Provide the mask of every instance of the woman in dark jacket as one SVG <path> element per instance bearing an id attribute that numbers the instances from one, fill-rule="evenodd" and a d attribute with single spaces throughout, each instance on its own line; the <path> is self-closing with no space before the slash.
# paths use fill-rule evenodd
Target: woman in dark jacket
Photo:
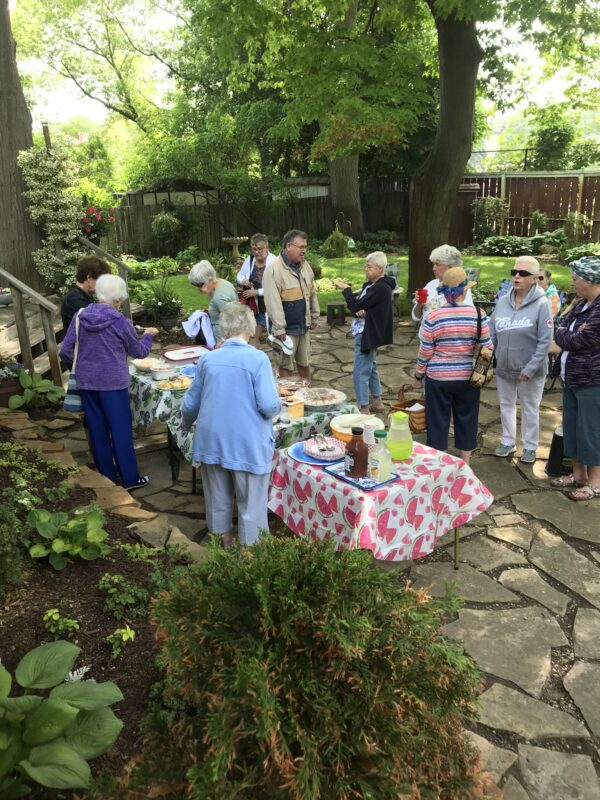
<path id="1" fill-rule="evenodd" d="M 376 363 L 377 347 L 393 343 L 393 291 L 396 285 L 395 280 L 384 274 L 387 264 L 387 258 L 384 252 L 377 251 L 366 256 L 365 272 L 367 279 L 360 292 L 353 294 L 349 285 L 340 280 L 333 280 L 336 287 L 341 290 L 351 313 L 355 315 L 351 329 L 355 339 L 354 383 L 357 402 L 362 413 L 382 413 L 386 410 L 381 399 L 381 386 Z M 372 401 L 369 406 L 369 391 Z"/>
<path id="2" fill-rule="evenodd" d="M 573 486 L 574 490 L 568 495 L 572 500 L 583 501 L 600 496 L 600 380 L 600 256 L 586 256 L 570 264 L 575 290 L 580 299 L 560 322 L 554 334 L 555 341 L 562 351 L 555 363 L 555 371 L 560 373 L 563 383 L 563 434 L 565 455 L 571 456 L 573 464 L 573 473 L 550 481 L 552 485 L 558 487 Z"/>

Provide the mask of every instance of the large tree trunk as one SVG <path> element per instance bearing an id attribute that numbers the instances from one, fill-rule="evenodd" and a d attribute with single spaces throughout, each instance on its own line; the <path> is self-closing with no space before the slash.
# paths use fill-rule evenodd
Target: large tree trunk
<path id="1" fill-rule="evenodd" d="M 337 216 L 341 211 L 346 219 L 352 226 L 344 226 L 343 233 L 348 234 L 355 238 L 362 237 L 364 229 L 359 187 L 359 176 L 358 172 L 359 160 L 358 155 L 333 158 L 329 162 L 330 186 L 330 195 L 333 212 Z"/>
<path id="2" fill-rule="evenodd" d="M 0 222 L 0 252 L 5 269 L 36 290 L 42 288 L 42 282 L 30 256 L 40 245 L 39 235 L 26 210 L 26 202 L 23 196 L 24 185 L 17 163 L 18 151 L 32 147 L 31 115 L 25 101 L 16 65 L 15 46 L 12 34 L 7 0 L 0 0 Z"/>
<path id="3" fill-rule="evenodd" d="M 458 188 L 471 152 L 477 73 L 483 53 L 477 39 L 475 23 L 457 20 L 453 15 L 444 19 L 436 18 L 440 67 L 440 112 L 435 141 L 427 158 L 414 175 L 410 190 L 409 241 L 409 294 L 431 279 L 430 253 L 433 248 L 447 241 L 452 213 Z M 433 4 L 428 2 L 433 14 Z"/>

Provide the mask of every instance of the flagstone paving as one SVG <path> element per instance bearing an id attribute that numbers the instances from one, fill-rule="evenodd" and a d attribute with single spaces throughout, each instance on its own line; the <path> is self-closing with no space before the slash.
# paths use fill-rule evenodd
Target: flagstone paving
<path id="1" fill-rule="evenodd" d="M 452 534 L 445 537 L 432 555 L 420 561 L 379 567 L 404 570 L 416 588 L 429 587 L 432 594 L 444 595 L 446 582 L 455 581 L 465 606 L 445 625 L 447 634 L 461 641 L 480 666 L 483 676 L 479 724 L 471 734 L 488 770 L 504 792 L 505 800 L 600 800 L 600 499 L 577 504 L 549 486 L 543 469 L 554 427 L 560 423 L 561 392 L 551 391 L 542 400 L 540 460 L 532 467 L 491 455 L 499 440 L 499 411 L 494 384 L 482 391 L 480 419 L 480 450 L 472 460 L 473 470 L 495 495 L 495 504 L 461 532 L 459 571 L 452 569 Z M 81 481 L 106 497 L 123 516 L 133 515 L 133 529 L 154 543 L 193 541 L 194 558 L 201 559 L 207 552 L 205 515 L 202 494 L 191 495 L 191 467 L 182 461 L 177 482 L 171 479 L 164 426 L 159 425 L 135 439 L 141 471 L 151 474 L 151 484 L 133 495 L 138 505 L 121 505 L 120 495 L 108 496 L 108 487 L 100 475 L 84 468 Z M 353 344 L 348 325 L 328 329 L 323 318 L 313 339 L 314 384 L 333 384 L 352 397 Z M 401 384 L 411 381 L 418 342 L 412 324 L 404 319 L 395 331 L 395 347 L 380 352 L 384 402 L 393 401 Z M 72 445 L 86 440 L 80 429 L 43 426 L 16 412 L 7 425 L 17 434 L 50 439 L 50 446 L 70 441 L 58 454 L 72 456 L 82 465 L 90 459 L 87 449 Z M 136 510 L 156 517 L 136 519 Z M 56 418 L 70 423 L 71 416 L 62 414 Z M 0 426 L 7 416 L 0 413 Z"/>

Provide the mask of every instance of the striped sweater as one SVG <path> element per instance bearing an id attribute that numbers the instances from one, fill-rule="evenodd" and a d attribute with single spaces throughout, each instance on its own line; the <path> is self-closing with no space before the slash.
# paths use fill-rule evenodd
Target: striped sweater
<path id="1" fill-rule="evenodd" d="M 440 380 L 469 380 L 472 370 L 473 352 L 477 337 L 477 309 L 471 306 L 462 305 L 456 306 L 445 305 L 429 313 L 421 329 L 421 342 L 417 360 L 416 375 L 426 374 L 429 378 Z M 486 347 L 492 348 L 487 317 L 482 311 L 481 343 Z"/>

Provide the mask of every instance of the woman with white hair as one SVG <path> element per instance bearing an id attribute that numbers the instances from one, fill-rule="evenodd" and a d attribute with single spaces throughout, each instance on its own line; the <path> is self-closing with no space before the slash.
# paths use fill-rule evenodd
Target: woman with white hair
<path id="1" fill-rule="evenodd" d="M 95 288 L 97 303 L 84 308 L 73 318 L 61 347 L 61 356 L 71 364 L 77 347 L 76 372 L 77 384 L 88 427 L 93 459 L 100 473 L 115 482 L 119 475 L 122 486 L 128 490 L 140 488 L 148 484 L 149 476 L 140 476 L 133 444 L 131 415 L 128 389 L 130 381 L 127 357 L 144 357 L 149 354 L 157 328 L 147 328 L 140 340 L 131 321 L 120 312 L 121 305 L 127 296 L 127 288 L 123 278 L 110 274 L 99 276 Z"/>
<path id="2" fill-rule="evenodd" d="M 438 292 L 443 277 L 447 269 L 454 267 L 462 267 L 462 257 L 460 251 L 456 248 L 447 244 L 444 244 L 435 248 L 430 255 L 430 260 L 433 266 L 434 278 L 425 285 L 424 289 L 427 293 L 427 299 L 425 303 L 419 302 L 418 291 L 414 296 L 412 314 L 412 319 L 416 322 L 422 323 L 429 312 L 439 307 L 445 303 L 443 295 Z M 464 300 L 464 306 L 474 306 L 471 290 L 467 289 Z"/>
<path id="3" fill-rule="evenodd" d="M 261 532 L 268 529 L 267 514 L 267 499 L 274 442 L 272 419 L 279 411 L 280 403 L 268 356 L 248 343 L 255 330 L 255 317 L 246 305 L 229 303 L 220 314 L 221 334 L 224 340 L 222 347 L 203 356 L 198 363 L 194 380 L 185 397 L 182 408 L 183 426 L 188 429 L 196 422 L 192 453 L 193 460 L 200 462 L 209 533 L 221 536 L 223 546 L 228 547 L 232 540 L 233 499 L 235 494 L 238 513 L 238 533 L 240 544 L 250 546 L 256 542 Z"/>
<path id="4" fill-rule="evenodd" d="M 552 315 L 544 291 L 539 285 L 539 262 L 531 256 L 518 256 L 511 271 L 512 288 L 498 300 L 490 321 L 491 333 L 496 361 L 495 372 L 502 428 L 502 436 L 500 444 L 495 451 L 496 456 L 505 458 L 516 452 L 516 404 L 518 399 L 521 406 L 521 434 L 523 445 L 521 463 L 532 464 L 536 459 L 536 452 L 539 441 L 539 410 L 548 368 L 548 354 L 552 340 L 553 328 Z"/>
<path id="5" fill-rule="evenodd" d="M 394 278 L 384 275 L 388 259 L 381 250 L 367 255 L 365 266 L 366 281 L 359 292 L 354 294 L 348 284 L 338 279 L 333 281 L 336 287 L 342 291 L 350 312 L 354 315 L 351 330 L 355 340 L 355 352 L 353 376 L 357 403 L 362 413 L 384 413 L 385 409 L 381 397 L 382 391 L 376 363 L 377 348 L 389 344 L 393 344 L 393 291 L 396 285 Z M 369 392 L 372 397 L 369 405 Z"/>
<path id="6" fill-rule="evenodd" d="M 223 309 L 227 304 L 238 300 L 237 293 L 233 285 L 228 281 L 218 277 L 214 268 L 208 260 L 203 260 L 192 266 L 188 278 L 191 284 L 195 286 L 204 294 L 210 298 L 208 311 L 214 335 L 217 342 L 222 338 L 220 330 L 220 315 Z"/>

